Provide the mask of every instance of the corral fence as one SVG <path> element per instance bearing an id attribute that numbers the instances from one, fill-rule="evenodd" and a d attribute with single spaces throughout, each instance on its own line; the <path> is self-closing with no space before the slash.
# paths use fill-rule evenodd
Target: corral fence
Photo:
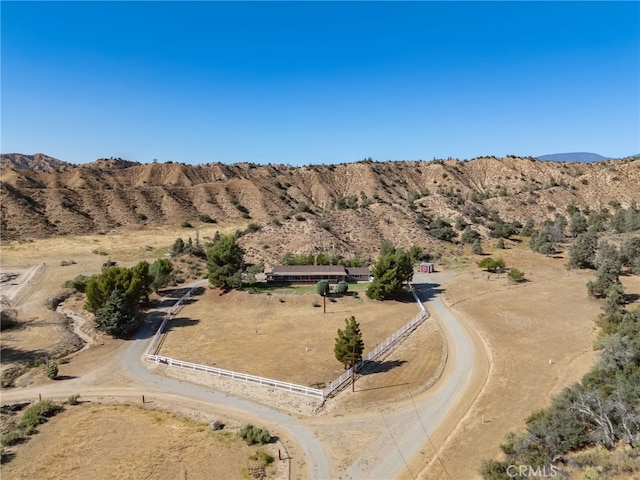
<path id="1" fill-rule="evenodd" d="M 408 285 L 414 298 L 421 311 L 411 320 L 379 344 L 364 357 L 355 367 L 357 373 L 366 369 L 368 363 L 375 361 L 386 353 L 402 339 L 414 330 L 425 320 L 430 316 L 428 312 L 418 297 L 412 285 Z M 326 398 L 338 392 L 350 384 L 352 377 L 352 369 L 349 368 L 339 377 L 327 385 L 323 390 L 323 398 Z"/>
<path id="2" fill-rule="evenodd" d="M 335 380 L 330 382 L 323 390 L 276 380 L 184 361 L 158 355 L 166 329 L 167 321 L 181 309 L 186 299 L 190 298 L 195 288 L 189 290 L 184 296 L 180 298 L 163 319 L 148 348 L 145 357 L 148 361 L 165 364 L 169 366 L 204 372 L 236 380 L 243 381 L 316 398 L 323 400 L 336 393 L 349 384 L 352 378 L 351 367 Z M 420 309 L 418 315 L 378 345 L 370 352 L 356 366 L 356 373 L 366 367 L 367 363 L 372 362 L 379 358 L 424 321 L 429 315 L 410 284 L 410 289 Z"/>

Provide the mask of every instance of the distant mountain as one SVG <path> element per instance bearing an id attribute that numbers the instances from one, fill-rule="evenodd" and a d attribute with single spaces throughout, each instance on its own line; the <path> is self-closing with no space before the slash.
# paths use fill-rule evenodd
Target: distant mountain
<path id="1" fill-rule="evenodd" d="M 16 153 L 0 154 L 0 166 L 2 169 L 9 168 L 32 170 L 32 171 L 49 172 L 54 171 L 60 167 L 71 166 L 71 164 L 40 153 L 37 153 L 33 155 L 28 155 Z"/>
<path id="2" fill-rule="evenodd" d="M 612 159 L 609 157 L 605 157 L 598 154 L 586 152 L 570 152 L 568 153 L 560 153 L 544 155 L 537 157 L 537 158 L 542 161 L 576 162 L 588 163 L 602 161 Z"/>

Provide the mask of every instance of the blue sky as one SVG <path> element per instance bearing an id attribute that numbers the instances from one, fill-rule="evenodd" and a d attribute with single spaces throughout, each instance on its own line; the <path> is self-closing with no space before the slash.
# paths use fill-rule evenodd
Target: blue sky
<path id="1" fill-rule="evenodd" d="M 1 152 L 41 153 L 79 164 L 110 156 L 140 161 L 284 163 L 294 165 L 349 162 L 369 157 L 379 161 L 477 157 L 483 155 L 538 155 L 582 150 L 617 157 L 640 153 L 640 2 L 130 2 L 1 2 Z"/>

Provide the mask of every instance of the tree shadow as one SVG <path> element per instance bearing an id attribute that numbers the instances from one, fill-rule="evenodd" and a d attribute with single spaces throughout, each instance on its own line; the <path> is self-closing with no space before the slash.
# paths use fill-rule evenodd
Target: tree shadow
<path id="1" fill-rule="evenodd" d="M 8 347 L 3 345 L 0 349 L 0 362 L 3 363 L 14 363 L 12 362 L 23 363 L 41 361 L 44 366 L 45 358 L 48 355 L 46 351 L 42 350 L 26 350 L 12 347 Z"/>
<path id="2" fill-rule="evenodd" d="M 388 361 L 367 361 L 357 372 L 363 375 L 370 375 L 380 373 L 384 373 L 401 366 L 407 362 L 403 360 L 390 360 Z"/>
<path id="3" fill-rule="evenodd" d="M 0 460 L 0 464 L 6 464 L 10 462 L 15 458 L 16 454 L 16 452 L 3 450 L 1 454 Z"/>
<path id="4" fill-rule="evenodd" d="M 65 380 L 69 380 L 73 379 L 78 378 L 77 376 L 69 375 L 58 375 L 54 380 L 58 381 L 58 380 L 62 381 Z"/>
<path id="5" fill-rule="evenodd" d="M 165 331 L 168 332 L 178 328 L 185 327 L 194 326 L 201 322 L 200 320 L 183 317 L 175 318 L 170 319 L 167 323 L 167 327 Z"/>
<path id="6" fill-rule="evenodd" d="M 637 294 L 633 293 L 631 294 L 624 294 L 624 299 L 627 304 L 635 302 L 639 300 L 640 300 L 640 294 Z"/>
<path id="7" fill-rule="evenodd" d="M 440 284 L 436 283 L 423 283 L 419 284 L 414 284 L 414 288 L 419 299 L 423 302 L 427 302 L 432 300 L 438 295 L 442 294 L 447 290 L 443 288 L 442 289 Z"/>

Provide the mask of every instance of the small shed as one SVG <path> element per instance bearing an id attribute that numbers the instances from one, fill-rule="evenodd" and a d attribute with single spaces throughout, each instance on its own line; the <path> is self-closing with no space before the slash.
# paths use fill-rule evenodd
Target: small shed
<path id="1" fill-rule="evenodd" d="M 435 271 L 435 269 L 433 263 L 427 262 L 421 262 L 419 266 L 420 272 L 427 273 L 431 273 Z"/>

